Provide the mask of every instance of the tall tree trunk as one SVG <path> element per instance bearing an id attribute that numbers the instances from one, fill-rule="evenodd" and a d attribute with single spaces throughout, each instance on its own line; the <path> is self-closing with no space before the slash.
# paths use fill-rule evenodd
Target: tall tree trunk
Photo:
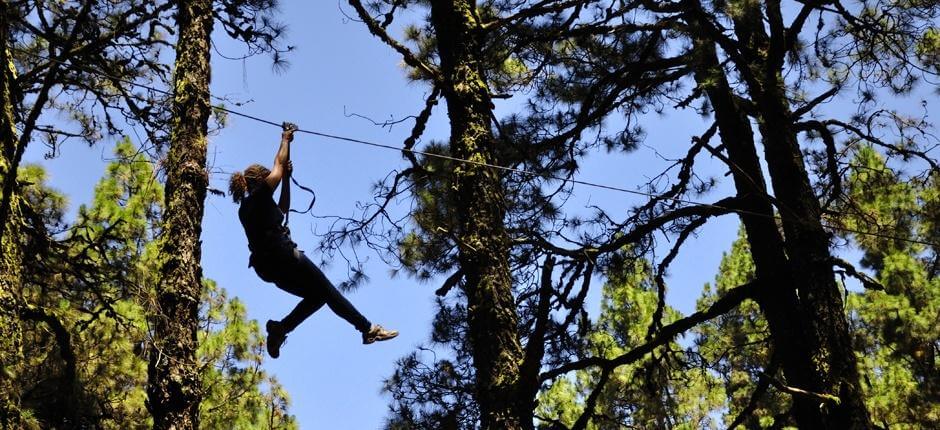
<path id="1" fill-rule="evenodd" d="M 148 371 L 149 382 L 148 386 L 149 408 L 153 416 L 155 429 L 198 429 L 198 413 L 201 397 L 200 378 L 196 358 L 199 302 L 202 288 L 201 249 L 200 235 L 208 180 L 206 169 L 207 137 L 207 123 L 210 112 L 209 90 L 210 72 L 210 39 L 213 23 L 212 0 L 179 1 L 177 16 L 179 35 L 175 68 L 173 114 L 170 147 L 167 163 L 167 178 L 161 249 L 161 277 L 157 291 L 159 308 L 154 320 L 154 347 L 150 353 Z"/>
<path id="2" fill-rule="evenodd" d="M 755 265 L 756 276 L 760 285 L 758 302 L 767 320 L 772 337 L 773 349 L 781 363 L 788 382 L 796 387 L 810 387 L 817 376 L 817 370 L 812 361 L 813 353 L 804 336 L 807 317 L 796 294 L 796 286 L 789 261 L 784 251 L 784 241 L 775 222 L 775 213 L 768 197 L 763 171 L 760 165 L 750 120 L 734 99 L 732 91 L 719 61 L 713 44 L 700 40 L 696 43 L 697 61 L 695 75 L 696 81 L 703 87 L 713 107 L 722 143 L 725 147 L 738 196 L 747 212 L 741 216 Z M 818 403 L 804 398 L 793 398 L 793 415 L 802 428 L 820 428 L 824 421 Z"/>
<path id="3" fill-rule="evenodd" d="M 817 369 L 818 375 L 807 388 L 816 392 L 837 395 L 842 401 L 837 405 L 827 405 L 824 411 L 824 428 L 865 429 L 873 427 L 862 396 L 856 358 L 852 345 L 841 292 L 835 280 L 829 244 L 829 235 L 823 228 L 819 202 L 811 186 L 783 92 L 776 83 L 771 81 L 761 105 L 762 109 L 759 125 L 762 136 L 765 155 L 775 195 L 783 207 L 781 211 L 782 225 L 786 237 L 785 248 L 789 257 L 793 278 L 808 327 L 807 335 L 813 349 L 811 358 Z"/>
<path id="4" fill-rule="evenodd" d="M 817 393 L 837 395 L 841 401 L 837 404 L 828 404 L 821 408 L 824 428 L 868 429 L 873 427 L 862 395 L 856 357 L 852 345 L 841 292 L 835 280 L 828 234 L 822 224 L 822 211 L 808 175 L 788 102 L 782 70 L 785 52 L 783 47 L 787 32 L 773 23 L 782 21 L 779 1 L 769 1 L 766 6 L 767 19 L 771 22 L 772 37 L 767 35 L 759 6 L 755 3 L 736 21 L 736 28 L 754 45 L 750 54 L 751 68 L 757 74 L 756 81 L 749 84 L 749 91 L 758 107 L 758 123 L 763 142 L 764 155 L 776 199 L 779 203 L 786 250 L 807 329 L 804 334 L 811 349 L 811 359 L 818 374 L 807 388 Z"/>
<path id="5" fill-rule="evenodd" d="M 456 188 L 454 192 L 460 229 L 457 233 L 460 265 L 465 277 L 464 289 L 468 300 L 469 333 L 476 373 L 477 395 L 483 429 L 515 429 L 532 427 L 532 412 L 516 394 L 523 354 L 517 331 L 517 316 L 513 295 L 508 260 L 508 236 L 504 226 L 504 195 L 498 171 L 477 165 L 462 163 L 454 166 Z M 431 21 L 436 34 L 444 87 L 442 91 L 446 99 L 451 127 L 450 145 L 454 156 L 479 162 L 495 163 L 495 142 L 490 125 L 492 105 L 479 59 L 482 49 L 478 27 L 475 21 L 475 2 L 468 0 L 433 0 L 431 4 Z"/>
<path id="6" fill-rule="evenodd" d="M 18 141 L 13 116 L 14 103 L 13 94 L 15 71 L 9 48 L 10 15 L 12 12 L 7 1 L 0 0 L 0 78 L 0 146 L 0 182 L 4 188 L 9 184 L 14 191 L 4 203 L 7 208 L 7 217 L 0 221 L 5 232 L 0 239 L 0 428 L 19 428 L 20 419 L 16 389 L 13 382 L 18 365 L 22 363 L 21 344 L 21 331 L 17 311 L 20 307 L 20 291 L 22 287 L 23 239 L 23 219 L 21 211 L 19 194 L 16 190 L 16 176 L 13 165 Z"/>
<path id="7" fill-rule="evenodd" d="M 787 273 L 772 279 L 792 283 L 775 288 L 762 307 L 767 315 L 788 380 L 799 388 L 817 393 L 839 396 L 840 403 L 820 405 L 819 401 L 800 397 L 794 398 L 794 416 L 801 428 L 871 429 L 870 418 L 862 397 L 856 360 L 851 344 L 841 291 L 836 283 L 829 246 L 829 236 L 822 226 L 820 206 L 807 173 L 788 103 L 782 71 L 787 33 L 783 27 L 779 1 L 769 1 L 765 6 L 766 18 L 759 2 L 747 2 L 738 13 L 732 15 L 740 56 L 736 63 L 757 109 L 759 130 L 763 141 L 764 155 L 784 231 L 783 249 L 786 253 Z M 757 238 L 751 238 L 749 229 L 749 240 L 753 245 L 768 246 Z M 765 21 L 769 21 L 772 35 L 766 33 Z M 755 248 L 755 264 L 761 253 Z M 740 110 L 729 114 L 741 117 Z M 729 145 L 729 156 L 734 147 Z"/>

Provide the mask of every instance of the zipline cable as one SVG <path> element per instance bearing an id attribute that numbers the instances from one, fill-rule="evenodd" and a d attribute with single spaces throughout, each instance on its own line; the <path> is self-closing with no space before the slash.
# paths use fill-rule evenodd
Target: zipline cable
<path id="1" fill-rule="evenodd" d="M 312 130 L 298 128 L 295 132 L 308 134 L 325 138 L 425 156 L 520 174 L 607 190 L 654 198 L 659 198 L 692 206 L 715 208 L 742 215 L 749 215 L 781 220 L 781 216 L 767 214 L 674 197 L 663 197 L 656 194 L 609 185 L 533 172 L 528 170 L 460 158 L 447 155 L 405 148 Z M 78 64 L 70 63 L 38 54 L 13 48 L 12 50 L 44 60 L 74 67 L 111 80 L 145 89 L 168 96 L 173 96 L 172 92 L 137 82 L 107 74 L 101 71 L 90 69 Z M 882 233 L 860 230 L 821 222 L 822 227 L 867 236 L 876 237 L 940 248 L 940 244 L 916 239 L 898 237 Z M 212 108 L 233 115 L 281 128 L 283 124 L 263 118 L 240 112 L 221 106 L 212 106 Z M 231 101 L 209 93 L 209 97 L 225 102 Z M 309 208 L 302 213 L 309 212 L 316 198 L 315 193 Z M 294 184 L 313 194 L 309 188 L 301 186 L 294 180 Z"/>

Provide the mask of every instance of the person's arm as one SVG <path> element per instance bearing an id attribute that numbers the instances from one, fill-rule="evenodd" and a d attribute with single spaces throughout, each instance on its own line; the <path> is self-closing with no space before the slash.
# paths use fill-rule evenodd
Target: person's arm
<path id="1" fill-rule="evenodd" d="M 282 176 L 281 185 L 281 190 L 278 205 L 282 213 L 287 214 L 290 209 L 290 185 L 289 183 L 292 172 L 292 161 L 288 159 L 285 165 L 284 175 Z M 289 150 L 288 152 L 288 158 L 289 156 Z"/>
<path id="2" fill-rule="evenodd" d="M 286 165 L 290 157 L 290 144 L 293 139 L 293 134 L 297 127 L 286 122 L 282 134 L 281 143 L 275 158 L 273 166 L 270 173 L 265 179 L 266 184 L 273 190 L 275 190 L 284 177 Z"/>

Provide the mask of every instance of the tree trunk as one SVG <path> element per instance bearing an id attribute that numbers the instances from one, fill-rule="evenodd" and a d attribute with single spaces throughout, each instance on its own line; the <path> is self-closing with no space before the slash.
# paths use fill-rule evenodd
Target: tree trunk
<path id="1" fill-rule="evenodd" d="M 9 49 L 10 12 L 7 1 L 0 1 L 0 67 L 0 109 L 0 146 L 0 183 L 5 189 L 9 184 L 14 191 L 3 204 L 7 209 L 7 215 L 1 222 L 0 228 L 5 232 L 0 239 L 0 428 L 19 428 L 20 418 L 16 389 L 13 380 L 22 361 L 21 346 L 21 330 L 16 310 L 20 308 L 20 292 L 22 285 L 23 244 L 23 218 L 20 205 L 20 196 L 16 189 L 16 176 L 13 165 L 18 140 L 15 127 L 13 114 L 14 104 L 13 94 L 15 71 Z"/>
<path id="2" fill-rule="evenodd" d="M 818 375 L 806 389 L 816 392 L 837 395 L 841 400 L 840 404 L 822 408 L 825 428 L 864 429 L 872 427 L 860 388 L 857 361 L 851 343 L 841 292 L 836 282 L 829 247 L 829 236 L 821 223 L 821 209 L 806 172 L 796 133 L 792 127 L 789 110 L 782 91 L 767 91 L 765 103 L 759 103 L 762 108 L 760 125 L 765 155 L 775 195 L 783 208 L 781 212 L 783 230 L 786 236 L 785 248 L 789 257 L 793 279 L 808 327 L 806 335 L 813 349 L 811 359 L 816 366 Z"/>
<path id="3" fill-rule="evenodd" d="M 818 393 L 839 396 L 840 403 L 820 406 L 817 401 L 800 400 L 803 405 L 796 413 L 814 416 L 822 413 L 822 428 L 859 429 L 873 428 L 862 394 L 856 358 L 852 345 L 841 292 L 835 280 L 829 244 L 829 235 L 823 228 L 821 207 L 810 182 L 789 107 L 782 70 L 785 53 L 781 51 L 786 32 L 772 25 L 773 38 L 767 35 L 759 7 L 752 4 L 736 23 L 736 28 L 755 44 L 749 55 L 752 69 L 757 73 L 756 80 L 749 85 L 749 91 L 758 108 L 758 123 L 763 142 L 764 156 L 780 212 L 792 277 L 799 299 L 806 328 L 804 335 L 813 353 L 809 358 L 815 367 L 816 375 L 805 388 Z M 772 21 L 782 20 L 779 0 L 766 4 L 767 19 Z"/>
<path id="4" fill-rule="evenodd" d="M 532 412 L 516 394 L 523 354 L 517 331 L 517 315 L 513 297 L 508 260 L 508 236 L 504 226 L 504 194 L 498 172 L 490 168 L 466 163 L 459 163 L 454 166 L 456 188 L 454 197 L 460 229 L 457 233 L 461 269 L 465 276 L 464 288 L 468 301 L 469 333 L 476 373 L 476 395 L 481 414 L 481 426 L 485 429 L 507 429 L 532 428 Z M 436 0 L 431 2 L 431 21 L 436 34 L 444 87 L 442 91 L 446 99 L 451 127 L 450 146 L 454 156 L 479 162 L 495 163 L 495 141 L 490 126 L 492 105 L 487 84 L 478 60 L 482 50 L 474 14 L 475 3 L 468 0 Z"/>
<path id="5" fill-rule="evenodd" d="M 778 356 L 788 382 L 796 387 L 808 387 L 816 377 L 816 369 L 811 360 L 812 353 L 804 338 L 806 316 L 797 297 L 791 267 L 784 250 L 784 241 L 775 222 L 775 213 L 768 197 L 763 171 L 760 165 L 750 120 L 736 102 L 712 44 L 700 43 L 695 46 L 698 56 L 695 75 L 697 82 L 702 85 L 713 107 L 722 143 L 725 147 L 738 196 L 747 212 L 741 216 L 755 265 L 756 276 L 760 285 L 758 303 L 767 320 L 772 337 L 774 355 Z M 823 421 L 818 404 L 801 398 L 793 398 L 793 415 L 802 428 L 819 428 Z"/>
<path id="6" fill-rule="evenodd" d="M 200 235 L 208 180 L 206 168 L 207 138 L 207 123 L 210 112 L 209 92 L 210 70 L 210 39 L 213 23 L 211 0 L 192 0 L 179 3 L 177 15 L 179 35 L 175 68 L 173 113 L 165 195 L 166 209 L 164 213 L 161 247 L 161 276 L 157 291 L 158 312 L 154 317 L 154 347 L 150 353 L 148 371 L 149 382 L 148 387 L 149 409 L 153 416 L 155 429 L 197 429 L 199 404 L 201 399 L 200 377 L 196 359 L 199 302 L 202 288 L 201 249 Z"/>
<path id="7" fill-rule="evenodd" d="M 761 228 L 747 226 L 758 221 L 743 217 L 753 252 L 759 280 L 775 283 L 762 302 L 788 383 L 815 393 L 839 396 L 841 402 L 822 405 L 808 397 L 794 397 L 793 415 L 801 428 L 868 429 L 872 425 L 861 394 L 856 359 L 851 344 L 841 293 L 835 281 L 827 233 L 822 227 L 820 206 L 809 179 L 791 117 L 782 76 L 784 31 L 772 25 L 773 37 L 767 35 L 760 3 L 754 2 L 733 16 L 734 28 L 745 64 L 738 60 L 737 67 L 752 77 L 745 78 L 748 91 L 756 107 L 760 134 L 763 140 L 764 155 L 784 230 L 783 247 L 776 250 L 767 248 L 780 247 L 779 233 L 770 234 L 769 225 Z M 734 104 L 730 89 L 719 90 L 711 83 L 709 94 L 715 106 L 734 171 L 744 167 L 753 180 L 762 182 L 758 188 L 736 181 L 739 194 L 764 195 L 762 173 L 757 163 L 753 140 L 748 119 Z M 779 2 L 769 2 L 766 7 L 770 22 L 780 15 Z M 726 128 L 738 127 L 733 136 L 724 136 Z M 717 71 L 717 60 L 712 54 L 711 67 Z M 723 71 L 718 86 L 727 84 Z M 748 147 L 742 153 L 739 147 L 743 141 Z"/>

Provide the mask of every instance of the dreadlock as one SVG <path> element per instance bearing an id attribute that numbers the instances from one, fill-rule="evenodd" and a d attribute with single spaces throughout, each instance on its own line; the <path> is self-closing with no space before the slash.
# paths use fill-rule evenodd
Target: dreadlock
<path id="1" fill-rule="evenodd" d="M 270 173 L 270 170 L 259 164 L 253 164 L 241 172 L 237 172 L 232 175 L 229 185 L 229 193 L 232 197 L 234 202 L 240 204 L 250 189 L 254 188 L 259 182 L 264 180 Z"/>

